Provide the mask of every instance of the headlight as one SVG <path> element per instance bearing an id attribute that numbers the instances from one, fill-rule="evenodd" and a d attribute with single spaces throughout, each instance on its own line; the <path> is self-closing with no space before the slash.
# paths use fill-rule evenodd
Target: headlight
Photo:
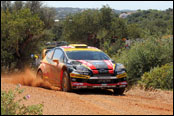
<path id="1" fill-rule="evenodd" d="M 89 72 L 89 70 L 85 67 L 81 65 L 77 65 L 79 66 L 76 66 L 76 71 L 81 72 Z"/>
<path id="2" fill-rule="evenodd" d="M 119 63 L 117 63 L 116 66 L 116 71 L 119 72 L 123 70 L 121 69 L 125 69 L 124 65 Z"/>

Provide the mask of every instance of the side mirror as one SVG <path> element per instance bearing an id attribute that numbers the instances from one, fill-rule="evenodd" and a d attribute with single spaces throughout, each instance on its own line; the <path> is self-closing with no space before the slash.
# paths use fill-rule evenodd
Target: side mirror
<path id="1" fill-rule="evenodd" d="M 55 59 L 52 61 L 54 62 L 58 65 L 59 64 L 59 60 Z"/>

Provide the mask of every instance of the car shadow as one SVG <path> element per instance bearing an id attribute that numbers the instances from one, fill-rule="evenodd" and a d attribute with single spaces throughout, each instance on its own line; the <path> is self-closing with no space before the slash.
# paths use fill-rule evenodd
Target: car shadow
<path id="1" fill-rule="evenodd" d="M 121 96 L 125 96 L 125 94 L 121 95 L 116 95 L 114 94 L 112 89 L 76 89 L 78 90 L 73 90 L 72 92 L 77 94 L 80 95 L 108 95 Z"/>

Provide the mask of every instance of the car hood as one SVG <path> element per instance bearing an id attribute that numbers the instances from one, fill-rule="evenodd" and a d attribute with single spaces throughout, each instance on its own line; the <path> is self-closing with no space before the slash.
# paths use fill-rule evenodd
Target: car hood
<path id="1" fill-rule="evenodd" d="M 76 60 L 86 66 L 92 70 L 98 70 L 102 69 L 109 70 L 113 70 L 114 68 L 114 64 L 109 60 Z"/>

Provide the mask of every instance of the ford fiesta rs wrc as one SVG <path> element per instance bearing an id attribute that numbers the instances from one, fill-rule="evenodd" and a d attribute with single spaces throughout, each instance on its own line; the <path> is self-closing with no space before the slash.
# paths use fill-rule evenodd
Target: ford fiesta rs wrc
<path id="1" fill-rule="evenodd" d="M 124 91 L 127 86 L 126 76 L 127 78 L 126 70 L 123 64 L 117 63 L 116 63 L 107 55 L 99 49 L 97 48 L 88 46 L 84 44 L 71 44 L 69 45 L 56 47 L 50 50 L 49 51 L 43 59 L 40 64 L 37 71 L 37 77 L 39 77 L 47 81 L 48 81 L 54 86 L 60 87 L 62 91 L 71 91 L 72 89 L 87 88 L 96 88 L 113 89 L 115 94 L 123 94 Z"/>

